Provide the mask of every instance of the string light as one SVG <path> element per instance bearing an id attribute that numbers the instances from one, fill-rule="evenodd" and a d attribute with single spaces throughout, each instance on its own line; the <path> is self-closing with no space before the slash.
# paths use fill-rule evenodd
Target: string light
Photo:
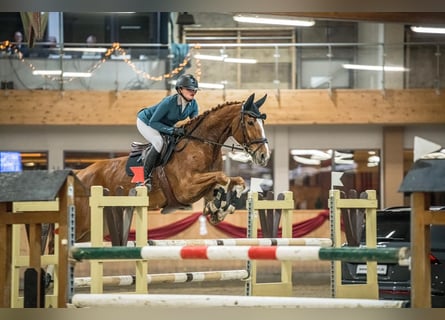
<path id="1" fill-rule="evenodd" d="M 110 59 L 113 54 L 123 57 L 123 61 L 137 74 L 148 80 L 155 81 L 161 81 L 167 79 L 173 78 L 180 73 L 189 63 L 191 59 L 191 54 L 188 53 L 178 67 L 173 68 L 170 72 L 158 76 L 154 76 L 138 68 L 132 60 L 128 56 L 126 51 L 122 48 L 118 42 L 114 42 L 111 47 L 106 50 L 104 57 L 88 69 L 83 75 L 92 74 L 98 70 L 102 65 Z M 58 72 L 55 77 L 54 74 L 43 73 L 38 71 L 32 63 L 28 63 L 28 67 L 31 69 L 32 73 L 53 81 L 57 81 L 70 82 L 79 76 L 69 77 L 69 73 L 64 72 L 65 75 L 62 80 Z M 0 45 L 0 51 L 5 51 L 9 50 L 15 53 L 20 61 L 24 63 L 27 63 L 23 57 L 22 53 L 12 44 L 8 41 L 3 41 Z M 195 71 L 197 80 L 199 81 L 201 75 L 201 64 L 197 62 L 197 66 Z"/>

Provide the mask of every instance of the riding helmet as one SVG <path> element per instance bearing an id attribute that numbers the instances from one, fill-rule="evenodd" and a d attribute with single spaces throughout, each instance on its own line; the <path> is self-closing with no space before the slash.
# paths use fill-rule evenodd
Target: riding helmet
<path id="1" fill-rule="evenodd" d="M 175 88 L 176 88 L 177 91 L 179 88 L 183 88 L 190 89 L 198 90 L 198 82 L 193 75 L 189 74 L 183 74 L 185 75 L 181 75 L 177 80 Z"/>

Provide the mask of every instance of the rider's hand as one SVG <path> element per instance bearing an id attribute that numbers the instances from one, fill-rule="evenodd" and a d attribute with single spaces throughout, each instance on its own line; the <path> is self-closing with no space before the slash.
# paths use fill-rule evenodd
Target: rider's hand
<path id="1" fill-rule="evenodd" d="M 185 135 L 185 133 L 184 128 L 180 127 L 175 127 L 173 131 L 173 135 L 176 136 L 180 137 Z"/>

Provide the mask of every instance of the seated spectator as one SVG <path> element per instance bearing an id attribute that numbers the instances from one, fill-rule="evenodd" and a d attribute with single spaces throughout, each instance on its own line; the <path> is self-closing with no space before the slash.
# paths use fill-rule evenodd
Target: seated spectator
<path id="1" fill-rule="evenodd" d="M 99 59 L 101 58 L 101 54 L 100 53 L 93 50 L 85 50 L 82 55 L 82 59 Z M 86 39 L 86 47 L 89 48 L 93 49 L 98 48 L 94 46 L 97 42 L 97 40 L 96 36 L 91 34 Z"/>
<path id="2" fill-rule="evenodd" d="M 96 36 L 92 35 L 89 35 L 86 40 L 87 46 L 95 46 L 93 45 L 97 43 L 97 41 Z"/>
<path id="3" fill-rule="evenodd" d="M 47 58 L 50 59 L 60 59 L 61 57 L 60 52 L 61 52 L 57 42 L 57 38 L 54 36 L 49 36 L 46 42 L 48 43 L 45 47 L 46 53 L 47 51 Z M 65 59 L 71 59 L 73 55 L 66 54 L 62 54 L 62 58 Z"/>
<path id="4" fill-rule="evenodd" d="M 27 44 L 23 43 L 23 35 L 20 31 L 16 31 L 14 34 L 14 43 L 15 47 L 18 51 L 22 53 L 23 57 L 28 57 L 29 55 L 29 49 Z"/>

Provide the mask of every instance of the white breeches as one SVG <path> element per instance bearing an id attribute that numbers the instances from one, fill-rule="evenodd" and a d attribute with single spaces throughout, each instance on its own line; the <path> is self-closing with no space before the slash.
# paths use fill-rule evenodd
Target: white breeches
<path id="1" fill-rule="evenodd" d="M 151 143 L 156 150 L 160 153 L 162 149 L 163 145 L 163 140 L 161 134 L 155 129 L 147 125 L 141 120 L 137 117 L 137 128 L 140 133 L 147 141 Z"/>

